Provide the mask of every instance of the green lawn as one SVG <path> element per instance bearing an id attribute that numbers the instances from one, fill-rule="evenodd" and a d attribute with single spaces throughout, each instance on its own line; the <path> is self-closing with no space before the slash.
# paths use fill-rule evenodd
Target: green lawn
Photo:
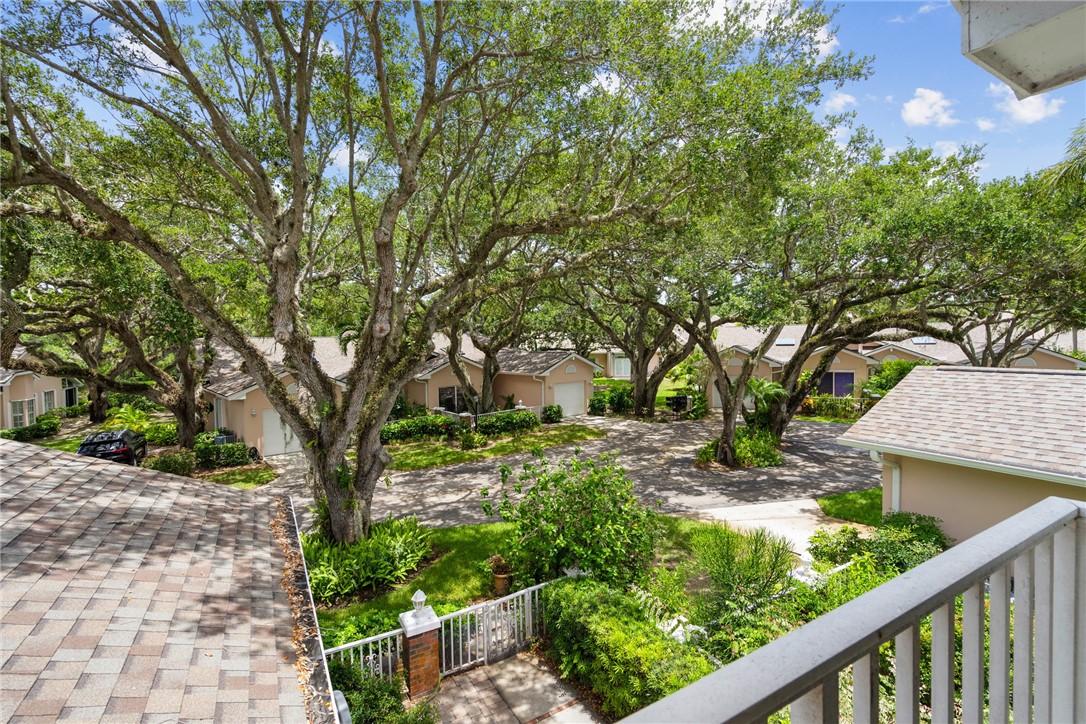
<path id="1" fill-rule="evenodd" d="M 34 444 L 53 449 L 72 453 L 76 452 L 81 442 L 86 436 L 86 434 L 80 434 L 72 436 L 56 436 L 48 438 L 29 441 Z"/>
<path id="2" fill-rule="evenodd" d="M 814 422 L 831 423 L 854 424 L 859 419 L 854 417 L 850 418 L 846 418 L 830 416 L 809 416 L 797 415 L 794 419 L 799 421 Z"/>
<path id="3" fill-rule="evenodd" d="M 855 492 L 832 495 L 817 499 L 818 504 L 824 513 L 832 517 L 847 521 L 873 526 L 879 526 L 882 520 L 882 487 L 877 487 Z"/>
<path id="4" fill-rule="evenodd" d="M 658 389 L 657 395 L 655 399 L 655 407 L 660 408 L 667 409 L 665 398 L 674 395 L 676 390 L 684 386 L 673 380 L 665 378 Z"/>
<path id="5" fill-rule="evenodd" d="M 257 466 L 246 466 L 242 468 L 229 470 L 204 476 L 201 478 L 208 481 L 226 485 L 237 489 L 246 490 L 255 488 L 274 480 L 277 476 L 276 470 L 265 464 Z"/>
<path id="6" fill-rule="evenodd" d="M 335 628 L 358 616 L 394 623 L 396 614 L 412 609 L 411 596 L 419 589 L 427 594 L 427 604 L 435 607 L 439 614 L 461 608 L 491 596 L 491 576 L 480 565 L 499 551 L 503 539 L 513 528 L 506 522 L 433 529 L 434 551 L 441 553 L 440 558 L 415 577 L 372 600 L 335 609 L 318 611 L 318 620 L 322 630 Z"/>
<path id="7" fill-rule="evenodd" d="M 541 430 L 516 437 L 500 440 L 485 448 L 472 450 L 463 450 L 449 445 L 442 441 L 423 441 L 391 445 L 386 448 L 393 459 L 391 470 L 416 470 L 482 460 L 499 456 L 528 451 L 535 447 L 547 448 L 606 436 L 605 432 L 589 426 L 571 424 L 546 426 Z"/>

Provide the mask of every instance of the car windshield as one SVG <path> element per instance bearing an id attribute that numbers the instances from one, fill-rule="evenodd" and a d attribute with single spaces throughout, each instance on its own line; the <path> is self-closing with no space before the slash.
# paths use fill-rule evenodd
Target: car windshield
<path id="1" fill-rule="evenodd" d="M 83 440 L 82 444 L 86 444 L 112 441 L 122 439 L 122 432 L 113 431 L 109 432 L 105 432 L 93 433 L 89 435 Z"/>

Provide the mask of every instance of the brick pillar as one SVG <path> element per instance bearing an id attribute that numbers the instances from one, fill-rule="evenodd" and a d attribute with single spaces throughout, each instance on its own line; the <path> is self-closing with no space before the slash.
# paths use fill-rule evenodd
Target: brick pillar
<path id="1" fill-rule="evenodd" d="M 414 610 L 402 613 L 399 617 L 406 641 L 403 655 L 404 659 L 403 663 L 410 697 L 415 698 L 429 693 L 437 688 L 440 676 L 439 659 L 439 623 L 432 607 L 422 605 L 425 601 L 425 595 L 419 590 L 412 599 L 416 606 Z"/>

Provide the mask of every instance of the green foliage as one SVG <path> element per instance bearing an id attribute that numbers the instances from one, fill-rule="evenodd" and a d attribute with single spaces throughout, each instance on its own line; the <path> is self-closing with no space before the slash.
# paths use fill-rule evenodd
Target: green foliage
<path id="1" fill-rule="evenodd" d="M 928 366 L 932 363 L 924 361 L 893 360 L 882 362 L 877 369 L 863 385 L 863 391 L 866 396 L 883 396 L 892 389 L 910 372 L 918 366 Z"/>
<path id="2" fill-rule="evenodd" d="M 823 530 L 817 531 L 811 538 L 810 552 L 816 561 L 833 566 L 840 565 L 861 555 L 868 556 L 880 570 L 892 574 L 901 573 L 935 556 L 949 548 L 951 541 L 938 526 L 939 521 L 935 517 L 909 512 L 886 513 L 881 524 L 869 538 L 861 538 L 857 530 L 847 525 L 833 533 Z"/>
<path id="3" fill-rule="evenodd" d="M 459 427 L 459 423 L 453 421 L 445 415 L 426 415 L 401 420 L 384 425 L 381 430 L 380 439 L 383 444 L 415 440 L 440 438 L 454 436 Z"/>
<path id="4" fill-rule="evenodd" d="M 654 514 L 638 501 L 624 469 L 616 464 L 613 456 L 602 456 L 598 459 L 573 457 L 553 465 L 540 455 L 533 461 L 527 462 L 509 491 L 512 470 L 507 466 L 501 466 L 502 488 L 498 511 L 504 520 L 513 524 L 514 534 L 505 556 L 512 566 L 517 582 L 535 583 L 559 577 L 564 568 L 579 566 L 608 584 L 624 585 L 642 578 L 652 557 L 658 529 Z M 495 506 L 488 499 L 483 505 L 485 513 L 493 515 Z M 484 489 L 481 494 L 487 499 L 490 493 Z"/>
<path id="5" fill-rule="evenodd" d="M 852 565 L 831 575 L 824 576 L 816 583 L 812 585 L 797 583 L 791 595 L 791 617 L 798 624 L 810 621 L 877 587 L 894 577 L 895 573 L 881 570 L 876 561 L 869 555 L 862 555 L 855 559 Z"/>
<path id="6" fill-rule="evenodd" d="M 89 414 L 90 404 L 87 400 L 75 405 L 53 409 L 49 412 L 54 413 L 63 418 L 69 418 L 80 417 Z"/>
<path id="7" fill-rule="evenodd" d="M 761 528 L 745 533 L 733 530 L 723 523 L 696 529 L 691 538 L 691 545 L 696 557 L 698 568 L 709 580 L 709 589 L 698 601 L 698 619 L 714 631 L 732 625 L 739 619 L 756 612 L 791 582 L 790 573 L 796 562 L 789 542 Z"/>
<path id="8" fill-rule="evenodd" d="M 680 385 L 676 392 L 689 394 L 696 390 L 704 391 L 708 384 L 711 376 L 710 364 L 701 350 L 697 349 L 693 353 L 667 373 L 666 378 Z"/>
<path id="9" fill-rule="evenodd" d="M 404 683 L 401 675 L 395 676 L 392 681 L 363 672 L 357 665 L 334 659 L 327 665 L 333 688 L 343 692 L 353 723 L 360 724 L 436 724 L 440 719 L 440 712 L 431 701 L 420 702 L 407 711 L 403 702 Z"/>
<path id="10" fill-rule="evenodd" d="M 696 420 L 705 418 L 709 412 L 709 406 L 708 397 L 703 387 L 690 390 L 686 393 L 691 401 L 690 407 L 685 416 L 688 419 Z"/>
<path id="11" fill-rule="evenodd" d="M 143 432 L 148 445 L 165 446 L 178 444 L 177 423 L 152 423 L 147 425 Z"/>
<path id="12" fill-rule="evenodd" d="M 137 433 L 142 433 L 151 423 L 150 415 L 146 410 L 127 404 L 117 408 L 110 408 L 110 416 L 103 426 L 103 430 L 118 430 L 129 429 Z"/>
<path id="13" fill-rule="evenodd" d="M 192 476 L 196 468 L 196 455 L 193 451 L 185 450 L 162 454 L 148 457 L 142 462 L 142 467 L 183 476 Z"/>
<path id="14" fill-rule="evenodd" d="M 401 393 L 396 399 L 389 417 L 389 421 L 393 421 L 426 416 L 431 414 L 425 405 L 411 402 Z"/>
<path id="15" fill-rule="evenodd" d="M 215 444 L 216 437 L 231 434 L 228 430 L 219 429 L 200 433 L 196 435 L 194 447 L 197 462 L 201 467 L 210 469 L 243 465 L 250 462 L 247 445 L 242 442 Z"/>
<path id="16" fill-rule="evenodd" d="M 60 431 L 61 425 L 60 418 L 54 415 L 51 412 L 38 417 L 35 423 L 18 428 L 0 430 L 0 438 L 26 442 L 25 441 L 48 437 L 54 435 Z"/>
<path id="17" fill-rule="evenodd" d="M 820 394 L 805 398 L 801 404 L 799 414 L 805 416 L 834 418 L 849 421 L 859 418 L 859 407 L 857 401 L 851 397 L 838 397 L 827 394 Z"/>
<path id="18" fill-rule="evenodd" d="M 462 450 L 471 450 L 483 447 L 487 444 L 488 440 L 486 436 L 468 429 L 461 433 L 459 440 L 460 446 Z"/>
<path id="19" fill-rule="evenodd" d="M 544 406 L 541 411 L 541 419 L 544 424 L 552 424 L 561 422 L 563 418 L 563 411 L 561 406 L 557 404 Z"/>
<path id="20" fill-rule="evenodd" d="M 714 438 L 699 448 L 695 454 L 695 462 L 703 464 L 711 463 L 715 461 L 719 445 L 719 438 Z"/>
<path id="21" fill-rule="evenodd" d="M 769 423 L 769 410 L 771 405 L 788 397 L 788 391 L 779 383 L 758 377 L 752 377 L 747 381 L 746 392 L 753 402 L 753 410 L 749 411 L 744 407 L 742 411 L 747 427 L 762 429 L 767 428 Z"/>
<path id="22" fill-rule="evenodd" d="M 838 566 L 852 559 L 866 550 L 865 542 L 860 538 L 859 531 L 851 526 L 843 526 L 836 530 L 820 529 L 810 536 L 808 549 L 811 555 L 816 561 L 832 566 Z"/>
<path id="23" fill-rule="evenodd" d="M 742 465 L 748 467 L 770 467 L 779 465 L 784 462 L 783 457 L 779 451 L 780 439 L 768 430 L 751 428 L 744 426 L 737 428 L 735 432 L 735 451 L 738 462 Z"/>
<path id="24" fill-rule="evenodd" d="M 611 383 L 608 393 L 608 405 L 611 411 L 616 414 L 624 414 L 630 410 L 633 404 L 632 391 L 632 386 L 629 382 L 616 380 Z"/>
<path id="25" fill-rule="evenodd" d="M 383 521 L 372 526 L 369 538 L 347 545 L 332 542 L 319 532 L 302 534 L 302 546 L 309 572 L 310 585 L 315 601 L 327 604 L 356 594 L 366 588 L 373 590 L 405 580 L 432 552 L 431 532 L 420 524 L 415 516 L 401 519 Z"/>
<path id="26" fill-rule="evenodd" d="M 558 581 L 544 589 L 543 596 L 548 616 L 549 649 L 563 676 L 571 677 L 589 686 L 601 697 L 603 710 L 611 716 L 623 717 L 713 672 L 714 666 L 695 649 L 671 639 L 646 618 L 633 596 L 594 580 L 581 578 Z"/>
<path id="27" fill-rule="evenodd" d="M 111 408 L 116 407 L 128 407 L 145 412 L 152 412 L 161 408 L 144 395 L 127 393 L 115 392 L 107 392 L 108 400 Z"/>
<path id="28" fill-rule="evenodd" d="M 535 413 L 528 410 L 502 412 L 478 418 L 476 426 L 476 432 L 489 437 L 521 433 L 536 429 L 541 426 L 540 420 Z"/>
<path id="29" fill-rule="evenodd" d="M 830 495 L 817 499 L 818 504 L 824 513 L 830 517 L 871 526 L 878 526 L 882 520 L 882 486 L 860 491 Z"/>
<path id="30" fill-rule="evenodd" d="M 591 396 L 588 402 L 588 410 L 591 415 L 605 415 L 609 400 L 609 393 L 605 391 L 598 391 Z"/>

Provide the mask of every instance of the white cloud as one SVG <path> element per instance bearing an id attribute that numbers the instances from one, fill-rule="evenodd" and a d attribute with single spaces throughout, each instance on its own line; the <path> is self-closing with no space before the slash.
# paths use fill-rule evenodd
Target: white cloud
<path id="1" fill-rule="evenodd" d="M 1006 114 L 1013 123 L 1020 124 L 1033 124 L 1058 115 L 1065 99 L 1046 98 L 1042 96 L 1035 96 L 1020 100 L 1016 99 L 1010 88 L 1000 83 L 992 82 L 988 86 L 987 94 L 999 100 L 994 107 Z"/>
<path id="2" fill-rule="evenodd" d="M 160 57 L 126 31 L 114 24 L 110 24 L 114 42 L 135 56 L 138 62 L 162 74 L 168 75 L 173 74 L 173 69 Z"/>
<path id="3" fill-rule="evenodd" d="M 943 158 L 957 154 L 960 149 L 959 144 L 953 141 L 937 141 L 932 145 L 937 155 Z"/>
<path id="4" fill-rule="evenodd" d="M 905 24 L 907 21 L 903 16 L 899 14 L 890 19 L 888 22 L 892 24 Z"/>
<path id="5" fill-rule="evenodd" d="M 894 101 L 894 97 L 891 93 L 891 95 L 886 95 L 884 99 L 886 103 L 893 103 Z"/>
<path id="6" fill-rule="evenodd" d="M 917 88 L 912 99 L 903 104 L 901 116 L 908 126 L 924 126 L 935 125 L 941 127 L 951 126 L 961 122 L 954 118 L 950 107 L 954 102 L 944 96 L 942 92 L 924 88 Z"/>
<path id="7" fill-rule="evenodd" d="M 995 122 L 987 118 L 982 117 L 976 119 L 975 123 L 978 129 L 985 132 L 988 131 L 993 130 L 996 126 Z"/>
<path id="8" fill-rule="evenodd" d="M 847 93 L 839 92 L 835 92 L 829 98 L 825 106 L 827 111 L 831 113 L 839 113 L 844 111 L 850 106 L 856 105 L 857 99 L 853 96 Z"/>
<path id="9" fill-rule="evenodd" d="M 942 5 L 938 3 L 930 2 L 921 6 L 918 10 L 918 14 L 926 14 L 938 10 Z"/>
<path id="10" fill-rule="evenodd" d="M 326 38 L 321 40 L 321 51 L 322 53 L 336 57 L 342 57 L 342 51 L 338 45 L 329 39 Z"/>
<path id="11" fill-rule="evenodd" d="M 825 59 L 839 48 L 840 42 L 836 37 L 831 35 L 827 26 L 820 29 L 816 35 L 816 44 L 818 48 L 818 58 Z"/>

